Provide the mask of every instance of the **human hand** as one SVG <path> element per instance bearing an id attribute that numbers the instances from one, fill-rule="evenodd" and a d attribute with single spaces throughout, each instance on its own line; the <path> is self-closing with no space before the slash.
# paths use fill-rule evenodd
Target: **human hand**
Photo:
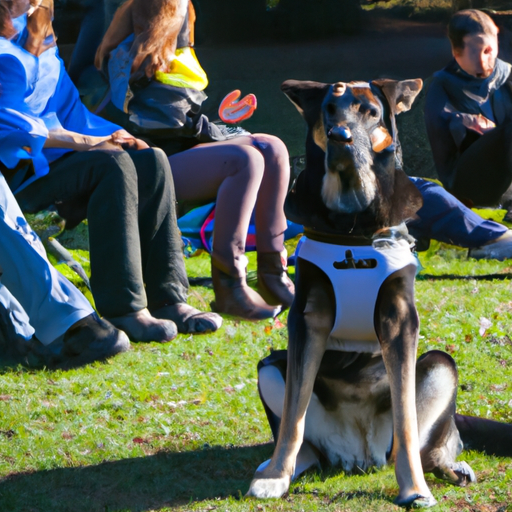
<path id="1" fill-rule="evenodd" d="M 111 142 L 118 145 L 124 150 L 139 150 L 148 149 L 149 145 L 144 141 L 133 136 L 123 129 L 114 132 L 111 136 Z"/>
<path id="2" fill-rule="evenodd" d="M 463 125 L 468 129 L 476 132 L 482 135 L 496 127 L 495 123 L 484 116 L 480 114 L 475 115 L 471 114 L 463 114 L 462 119 Z"/>

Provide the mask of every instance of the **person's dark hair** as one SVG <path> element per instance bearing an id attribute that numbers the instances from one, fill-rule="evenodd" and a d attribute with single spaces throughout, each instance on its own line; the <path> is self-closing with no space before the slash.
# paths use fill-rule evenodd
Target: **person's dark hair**
<path id="1" fill-rule="evenodd" d="M 452 17 L 448 26 L 448 36 L 453 49 L 464 49 L 464 43 L 463 38 L 467 35 L 485 34 L 486 35 L 495 35 L 498 30 L 493 20 L 488 15 L 481 11 L 474 9 L 467 9 L 456 12 Z"/>

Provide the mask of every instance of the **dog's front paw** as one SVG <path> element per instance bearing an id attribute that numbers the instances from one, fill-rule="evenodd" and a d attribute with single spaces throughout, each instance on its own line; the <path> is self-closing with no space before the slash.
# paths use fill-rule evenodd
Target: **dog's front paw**
<path id="1" fill-rule="evenodd" d="M 399 496 L 394 502 L 396 505 L 407 508 L 429 508 L 434 506 L 438 503 L 430 492 L 428 495 L 415 494 L 405 497 Z"/>
<path id="2" fill-rule="evenodd" d="M 285 494 L 288 490 L 290 485 L 290 476 L 278 478 L 263 478 L 259 477 L 252 480 L 251 484 L 246 496 L 252 496 L 258 498 L 279 498 Z"/>

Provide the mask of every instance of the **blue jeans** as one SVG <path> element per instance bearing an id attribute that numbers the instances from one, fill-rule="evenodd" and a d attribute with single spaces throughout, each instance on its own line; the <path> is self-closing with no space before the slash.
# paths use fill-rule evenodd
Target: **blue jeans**
<path id="1" fill-rule="evenodd" d="M 411 177 L 411 181 L 416 185 L 423 197 L 423 206 L 417 213 L 418 218 L 407 223 L 409 231 L 417 240 L 428 240 L 432 239 L 466 248 L 474 248 L 479 247 L 498 238 L 507 231 L 506 227 L 496 222 L 484 219 L 470 209 L 463 205 L 460 201 L 438 184 L 421 178 Z"/>
<path id="2" fill-rule="evenodd" d="M 8 311 L 17 333 L 28 339 L 34 333 L 43 344 L 47 345 L 63 334 L 76 322 L 94 312 L 88 301 L 77 288 L 52 267 L 47 258 L 41 241 L 28 225 L 2 174 L 0 174 L 0 272 L 1 276 L 0 289 L 0 302 Z"/>

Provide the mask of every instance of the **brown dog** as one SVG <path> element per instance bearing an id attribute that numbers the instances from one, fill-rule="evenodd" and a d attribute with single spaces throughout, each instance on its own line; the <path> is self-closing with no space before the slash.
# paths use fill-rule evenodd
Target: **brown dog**
<path id="1" fill-rule="evenodd" d="M 281 87 L 306 120 L 309 129 L 306 145 L 306 167 L 289 194 L 285 206 L 288 218 L 305 226 L 306 241 L 300 247 L 296 265 L 296 295 L 288 317 L 289 341 L 287 358 L 272 356 L 260 366 L 260 393 L 272 424 L 280 424 L 275 451 L 269 464 L 256 473 L 247 494 L 258 497 L 278 497 L 287 492 L 293 474 L 316 460 L 304 447 L 312 446 L 332 463 L 341 465 L 347 471 L 382 465 L 393 456 L 399 492 L 396 503 L 403 506 L 431 506 L 436 503 L 424 479 L 424 470 L 462 486 L 476 478 L 468 464 L 454 462 L 463 447 L 457 426 L 472 431 L 474 420 L 455 416 L 457 369 L 451 357 L 439 351 L 428 352 L 415 364 L 419 323 L 414 301 L 415 262 L 405 235 L 395 228 L 421 207 L 421 195 L 400 168 L 401 160 L 394 115 L 409 109 L 421 87 L 421 80 L 325 84 L 289 80 Z M 489 438 L 496 432 L 510 445 L 512 427 L 489 422 L 484 426 Z"/>

